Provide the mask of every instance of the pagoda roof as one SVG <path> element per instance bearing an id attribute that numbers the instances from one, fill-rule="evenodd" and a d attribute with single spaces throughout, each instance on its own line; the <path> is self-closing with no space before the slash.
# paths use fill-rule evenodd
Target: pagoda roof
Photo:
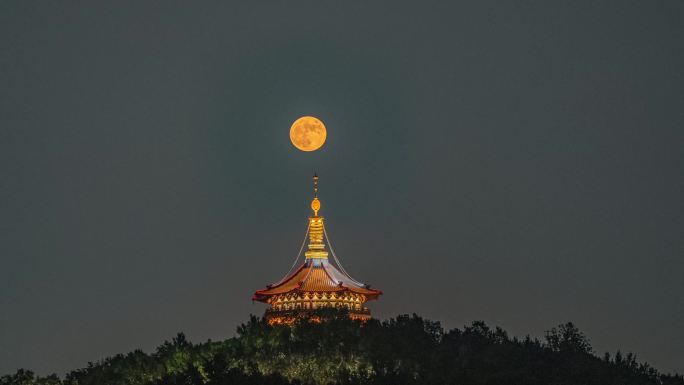
<path id="1" fill-rule="evenodd" d="M 383 293 L 380 290 L 372 289 L 367 285 L 357 282 L 341 271 L 326 259 L 307 259 L 296 271 L 285 278 L 280 282 L 269 286 L 264 289 L 256 291 L 252 299 L 263 302 L 272 296 L 296 291 L 301 292 L 340 292 L 347 291 L 365 295 L 370 300 L 375 299 Z"/>

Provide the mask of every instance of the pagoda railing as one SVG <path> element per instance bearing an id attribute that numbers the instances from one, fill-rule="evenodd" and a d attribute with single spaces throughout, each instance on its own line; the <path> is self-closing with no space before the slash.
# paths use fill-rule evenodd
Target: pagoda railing
<path id="1" fill-rule="evenodd" d="M 266 317 L 278 315 L 279 316 L 300 316 L 308 314 L 313 313 L 320 310 L 337 309 L 330 307 L 323 307 L 316 309 L 303 309 L 281 310 L 268 309 L 264 312 Z M 370 316 L 371 313 L 369 308 L 365 308 L 359 309 L 352 309 L 340 308 L 346 311 L 352 315 L 363 315 Z"/>

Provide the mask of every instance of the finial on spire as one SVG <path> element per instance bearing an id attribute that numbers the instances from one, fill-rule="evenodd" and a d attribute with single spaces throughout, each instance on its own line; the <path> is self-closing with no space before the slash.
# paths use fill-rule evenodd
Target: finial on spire
<path id="1" fill-rule="evenodd" d="M 317 198 L 318 186 L 318 178 L 319 178 L 315 172 L 312 178 L 313 179 L 314 191 L 314 197 Z"/>
<path id="2" fill-rule="evenodd" d="M 318 189 L 318 177 L 316 173 L 315 172 L 312 178 L 313 179 L 314 191 L 314 198 L 311 203 L 311 208 L 314 212 L 314 217 L 318 217 L 318 212 L 320 209 L 321 205 L 317 195 Z"/>

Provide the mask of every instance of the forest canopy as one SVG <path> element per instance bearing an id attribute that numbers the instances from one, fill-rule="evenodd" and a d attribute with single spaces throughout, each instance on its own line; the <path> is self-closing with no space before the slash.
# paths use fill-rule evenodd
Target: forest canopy
<path id="1" fill-rule="evenodd" d="M 547 330 L 544 340 L 512 337 L 500 327 L 491 328 L 481 321 L 475 321 L 471 325 L 446 331 L 436 322 L 424 319 L 416 315 L 402 315 L 383 321 L 373 319 L 365 323 L 350 320 L 343 311 L 321 311 L 319 315 L 320 322 L 311 322 L 303 319 L 291 325 L 269 325 L 264 319 L 253 316 L 238 328 L 236 336 L 223 341 L 193 344 L 181 333 L 149 354 L 139 350 L 109 357 L 68 373 L 62 379 L 55 375 L 41 377 L 26 369 L 0 377 L 0 385 L 134 385 L 201 385 L 250 384 L 486 384 L 647 384 L 684 385 L 684 376 L 673 374 L 662 374 L 646 363 L 639 363 L 633 353 L 595 355 L 588 338 L 571 322 Z"/>

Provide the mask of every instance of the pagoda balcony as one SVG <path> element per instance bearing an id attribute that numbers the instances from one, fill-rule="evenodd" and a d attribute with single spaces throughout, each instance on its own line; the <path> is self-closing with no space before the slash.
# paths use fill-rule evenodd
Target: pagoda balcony
<path id="1" fill-rule="evenodd" d="M 347 308 L 321 307 L 316 309 L 303 309 L 281 310 L 267 309 L 264 315 L 266 319 L 275 319 L 288 320 L 290 321 L 284 323 L 289 323 L 293 321 L 297 318 L 306 318 L 317 311 L 334 310 L 344 310 L 348 313 L 350 318 L 355 319 L 362 319 L 366 320 L 370 318 L 371 310 L 365 307 L 361 309 L 357 309 L 351 310 Z"/>

